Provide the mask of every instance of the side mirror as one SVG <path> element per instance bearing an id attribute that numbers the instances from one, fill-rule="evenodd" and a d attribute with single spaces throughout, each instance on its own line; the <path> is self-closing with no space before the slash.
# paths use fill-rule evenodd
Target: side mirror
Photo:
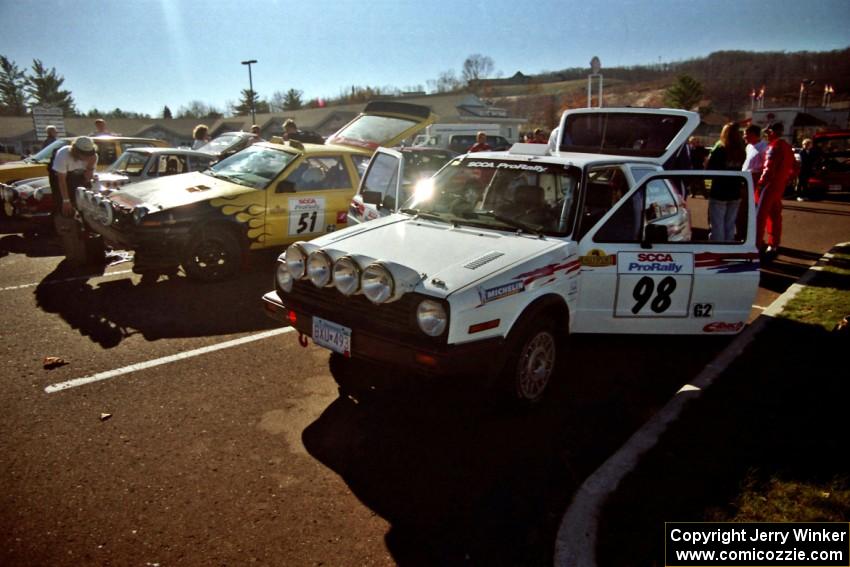
<path id="1" fill-rule="evenodd" d="M 644 229 L 644 236 L 640 246 L 646 249 L 651 248 L 653 243 L 663 243 L 668 242 L 668 231 L 666 225 L 656 224 L 648 224 Z"/>
<path id="2" fill-rule="evenodd" d="M 286 180 L 282 180 L 284 181 L 279 182 L 275 189 L 275 193 L 295 193 L 295 185 L 292 181 Z"/>
<path id="3" fill-rule="evenodd" d="M 396 201 L 394 196 L 390 195 L 386 195 L 383 200 L 383 207 L 391 211 L 393 211 L 396 207 Z"/>
<path id="4" fill-rule="evenodd" d="M 370 191 L 366 190 L 361 193 L 364 203 L 373 205 L 378 206 L 382 206 L 382 193 L 375 191 Z"/>

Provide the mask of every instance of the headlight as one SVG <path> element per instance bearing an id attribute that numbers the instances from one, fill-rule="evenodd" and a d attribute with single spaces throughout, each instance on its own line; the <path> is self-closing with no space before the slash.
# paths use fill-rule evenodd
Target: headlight
<path id="1" fill-rule="evenodd" d="M 291 292 L 294 284 L 294 279 L 285 261 L 280 261 L 277 266 L 275 274 L 277 286 L 283 291 L 287 293 Z"/>
<path id="2" fill-rule="evenodd" d="M 372 263 L 364 271 L 361 280 L 361 286 L 364 294 L 368 299 L 374 303 L 379 304 L 384 302 L 392 296 L 394 292 L 394 281 L 392 275 L 384 266 L 379 263 Z"/>
<path id="3" fill-rule="evenodd" d="M 40 201 L 43 200 L 46 195 L 50 192 L 49 188 L 42 187 L 37 189 L 33 192 L 33 197 L 36 201 Z"/>
<path id="4" fill-rule="evenodd" d="M 6 201 L 11 202 L 16 200 L 17 198 L 17 190 L 13 188 L 9 187 L 9 188 L 4 189 L 4 197 Z"/>
<path id="5" fill-rule="evenodd" d="M 306 272 L 306 254 L 304 250 L 300 245 L 296 243 L 289 246 L 285 252 L 285 258 L 286 264 L 293 278 L 296 280 L 303 278 Z"/>
<path id="6" fill-rule="evenodd" d="M 428 299 L 421 302 L 417 308 L 417 322 L 421 330 L 426 334 L 433 337 L 441 335 L 445 330 L 447 323 L 447 316 L 443 305 L 439 302 Z"/>
<path id="7" fill-rule="evenodd" d="M 311 253 L 308 258 L 306 267 L 307 275 L 312 283 L 319 288 L 324 287 L 331 283 L 332 269 L 332 261 L 328 254 L 320 249 Z"/>
<path id="8" fill-rule="evenodd" d="M 333 280 L 336 287 L 343 295 L 350 296 L 357 292 L 360 286 L 361 271 L 358 265 L 352 258 L 346 256 L 341 258 L 334 264 L 333 271 Z"/>

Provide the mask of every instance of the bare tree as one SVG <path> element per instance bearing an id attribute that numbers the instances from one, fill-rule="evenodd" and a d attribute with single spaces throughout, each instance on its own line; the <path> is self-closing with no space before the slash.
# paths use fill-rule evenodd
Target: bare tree
<path id="1" fill-rule="evenodd" d="M 494 64 L 492 59 L 488 56 L 484 56 L 480 54 L 471 54 L 463 63 L 462 77 L 465 84 L 469 85 L 481 79 L 485 79 L 493 72 Z"/>
<path id="2" fill-rule="evenodd" d="M 462 82 L 455 74 L 454 70 L 448 70 L 441 73 L 439 77 L 435 80 L 428 80 L 427 83 L 432 92 L 441 93 L 450 92 L 458 90 L 464 86 Z"/>

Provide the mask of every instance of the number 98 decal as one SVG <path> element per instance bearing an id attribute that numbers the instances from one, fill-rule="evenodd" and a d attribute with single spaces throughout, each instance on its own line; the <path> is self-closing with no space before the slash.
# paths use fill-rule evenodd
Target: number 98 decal
<path id="1" fill-rule="evenodd" d="M 619 277 L 615 312 L 615 316 L 622 317 L 687 317 L 691 286 L 693 277 L 689 275 L 623 275 Z"/>

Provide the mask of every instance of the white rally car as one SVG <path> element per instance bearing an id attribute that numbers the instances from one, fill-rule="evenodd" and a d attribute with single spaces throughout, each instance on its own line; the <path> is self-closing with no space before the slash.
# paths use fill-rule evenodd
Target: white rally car
<path id="1" fill-rule="evenodd" d="M 539 401 L 552 377 L 561 348 L 570 333 L 714 334 L 739 332 L 747 322 L 759 279 L 751 179 L 739 172 L 666 171 L 662 168 L 699 124 L 698 114 L 681 110 L 612 108 L 567 111 L 561 119 L 559 148 L 551 154 L 546 145 L 518 144 L 506 152 L 483 152 L 457 157 L 431 179 L 420 183 L 406 208 L 395 214 L 290 246 L 279 259 L 275 290 L 265 295 L 266 312 L 343 357 L 358 357 L 431 373 L 489 373 L 513 399 L 523 403 Z M 711 233 L 705 199 L 686 203 L 683 194 L 696 182 L 727 196 L 736 190 L 740 201 L 734 237 L 726 241 Z"/>

